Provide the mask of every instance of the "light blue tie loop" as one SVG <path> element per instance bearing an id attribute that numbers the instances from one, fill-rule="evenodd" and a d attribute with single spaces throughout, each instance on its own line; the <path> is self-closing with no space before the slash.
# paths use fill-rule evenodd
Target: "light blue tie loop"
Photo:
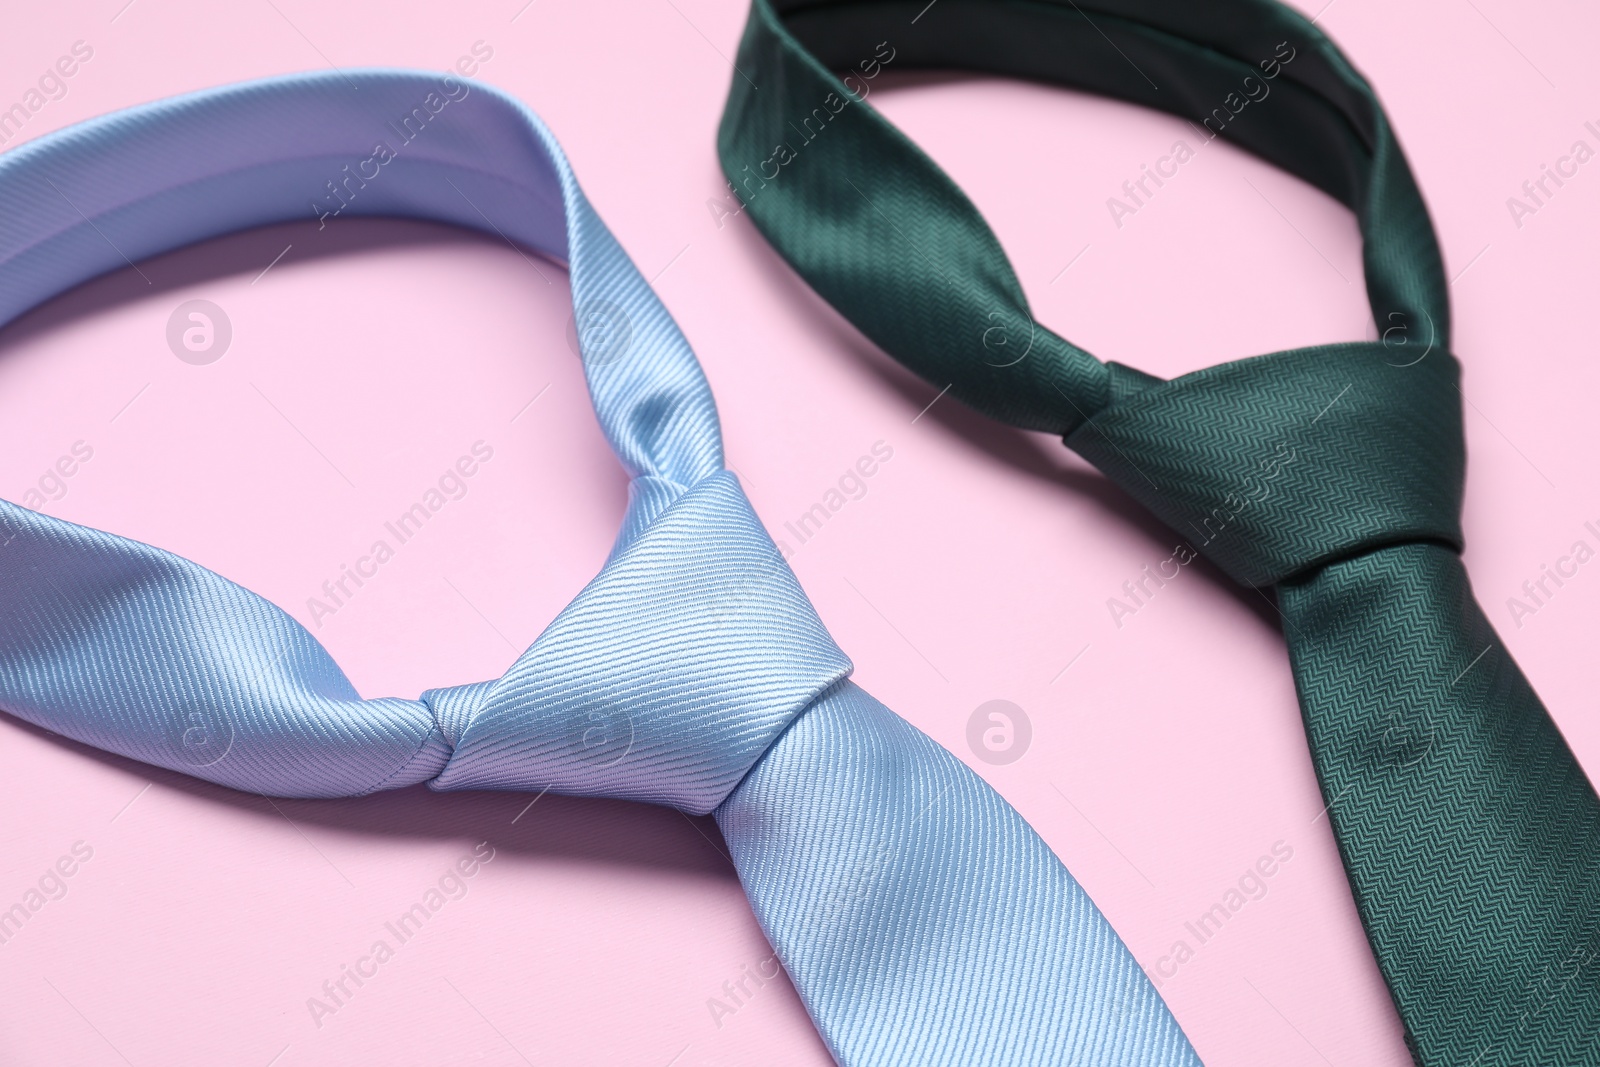
<path id="1" fill-rule="evenodd" d="M 308 797 L 353 796 L 425 782 L 435 789 L 545 790 L 655 802 L 717 817 L 756 913 L 837 1061 L 848 1066 L 967 1064 L 1187 1067 L 1199 1061 L 1149 982 L 1085 893 L 1019 816 L 962 763 L 848 681 L 849 668 L 724 464 L 715 405 L 695 357 L 668 314 L 585 199 L 549 130 L 512 96 L 412 71 L 362 71 L 270 79 L 179 98 L 92 120 L 0 156 L 0 324 L 99 272 L 226 232 L 326 213 L 331 181 L 349 195 L 341 214 L 415 217 L 495 232 L 569 265 L 576 320 L 604 327 L 579 331 L 589 388 L 605 435 L 633 479 L 623 528 L 601 572 L 499 679 L 402 698 L 363 700 L 315 638 L 282 610 L 205 568 L 154 547 L 0 503 L 0 708 L 96 747 L 254 793 Z"/>

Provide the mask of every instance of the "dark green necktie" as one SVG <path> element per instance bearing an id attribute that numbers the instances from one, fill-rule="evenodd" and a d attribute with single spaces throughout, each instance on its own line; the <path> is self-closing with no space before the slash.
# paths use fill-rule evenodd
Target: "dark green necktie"
<path id="1" fill-rule="evenodd" d="M 1430 1067 L 1569 1067 L 1600 1063 L 1600 802 L 1548 715 L 1474 601 L 1459 555 L 1464 459 L 1458 362 L 1450 355 L 1446 282 L 1428 214 L 1374 92 L 1336 47 L 1303 17 L 1269 0 L 934 0 L 754 0 L 718 142 L 724 171 L 758 227 L 799 274 L 875 343 L 930 381 L 998 420 L 1058 435 L 1243 585 L 1275 589 L 1314 762 L 1357 905 L 1417 1061 Z M 1385 340 L 1327 345 L 1239 360 L 1167 381 L 1094 357 L 1035 323 L 1005 254 L 976 209 L 926 155 L 859 99 L 863 82 L 890 60 L 894 69 L 957 68 L 1035 79 L 1107 94 L 1171 112 L 1245 147 L 1349 205 L 1360 222 L 1371 311 Z"/>

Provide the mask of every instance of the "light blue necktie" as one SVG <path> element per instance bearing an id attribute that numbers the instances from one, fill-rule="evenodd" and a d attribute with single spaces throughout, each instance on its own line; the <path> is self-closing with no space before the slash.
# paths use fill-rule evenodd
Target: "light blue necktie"
<path id="1" fill-rule="evenodd" d="M 300 219 L 342 202 L 348 215 L 413 217 L 498 233 L 568 265 L 577 321 L 609 323 L 609 333 L 582 332 L 586 375 L 599 422 L 632 479 L 629 510 L 606 566 L 500 679 L 401 698 L 363 700 L 315 638 L 279 608 L 193 562 L 140 543 L 0 503 L 0 709 L 89 745 L 249 792 L 288 797 L 354 796 L 426 782 L 435 789 L 543 790 L 660 803 L 717 818 L 756 914 L 836 1060 L 848 1067 L 943 1064 L 1195 1065 L 1200 1062 L 1139 966 L 1078 884 L 1016 812 L 959 760 L 847 680 L 850 670 L 723 462 L 719 425 L 710 390 L 684 337 L 582 194 L 557 143 L 537 117 L 507 94 L 422 73 L 378 70 L 278 78 L 184 96 L 92 120 L 0 155 L 0 323 L 85 280 L 133 261 L 239 229 Z"/>

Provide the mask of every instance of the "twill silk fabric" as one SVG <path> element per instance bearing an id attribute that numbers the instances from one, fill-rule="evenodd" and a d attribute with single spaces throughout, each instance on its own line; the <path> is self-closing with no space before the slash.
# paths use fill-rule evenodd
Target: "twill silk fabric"
<path id="1" fill-rule="evenodd" d="M 1417 1061 L 1430 1067 L 1570 1067 L 1600 1063 L 1600 803 L 1558 731 L 1474 600 L 1458 552 L 1465 462 L 1457 363 L 1449 352 L 1449 312 L 1442 264 L 1426 209 L 1374 92 L 1333 44 L 1302 16 L 1268 0 L 908 0 L 755 0 L 718 139 L 724 172 L 755 224 L 806 282 L 889 354 L 984 413 L 1017 426 L 1057 434 L 1241 584 L 1275 590 L 1314 763 L 1359 912 Z M 1363 231 L 1366 286 L 1380 341 L 1322 345 L 1231 362 L 1167 381 L 1092 356 L 1035 323 L 1007 257 L 974 206 L 928 157 L 860 98 L 886 59 L 897 69 L 957 69 L 1035 79 L 1119 97 L 1188 118 L 1198 137 L 1225 136 L 1351 206 Z M 1023 164 L 1028 147 L 1019 143 L 995 165 Z"/>
<path id="2" fill-rule="evenodd" d="M 199 565 L 158 548 L 0 503 L 0 709 L 89 745 L 249 792 L 288 797 L 351 797 L 425 782 L 435 789 L 550 790 L 658 803 L 717 818 L 755 912 L 836 1060 L 848 1067 L 936 1064 L 1188 1066 L 1200 1062 L 1142 971 L 1079 885 L 1017 813 L 953 756 L 851 683 L 850 669 L 724 464 L 719 424 L 709 387 L 685 338 L 586 200 L 551 132 L 517 100 L 495 90 L 416 72 L 374 70 L 281 77 L 184 96 L 93 120 L 0 155 L 0 324 L 82 281 L 135 260 L 234 230 L 320 215 L 329 182 L 344 188 L 349 214 L 414 217 L 495 233 L 567 264 L 589 388 L 601 427 L 633 481 L 623 528 L 603 569 L 498 680 L 364 701 L 315 638 L 279 608 Z M 426 128 L 395 146 L 408 116 Z M 393 157 L 370 165 L 375 140 Z"/>

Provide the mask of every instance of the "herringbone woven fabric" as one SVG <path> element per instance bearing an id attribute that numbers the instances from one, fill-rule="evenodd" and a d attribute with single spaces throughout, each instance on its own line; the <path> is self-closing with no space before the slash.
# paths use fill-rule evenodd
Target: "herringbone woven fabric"
<path id="1" fill-rule="evenodd" d="M 1600 1063 L 1600 802 L 1554 725 L 1474 601 L 1459 556 L 1464 459 L 1458 362 L 1449 354 L 1449 312 L 1442 266 L 1428 214 L 1374 92 L 1334 45 L 1304 18 L 1271 0 L 875 0 L 754 0 L 719 137 L 721 163 L 742 208 L 801 277 L 892 356 L 980 410 L 1017 426 L 1054 432 L 1244 585 L 1275 589 L 1312 753 L 1353 894 L 1417 1062 L 1433 1067 L 1568 1067 Z M 976 209 L 940 169 L 863 100 L 883 66 L 995 72 L 1087 89 L 1170 111 L 1259 154 L 1350 205 L 1363 229 L 1367 289 L 1381 341 L 1320 346 L 1240 360 L 1167 381 L 1092 356 L 1035 323 L 1003 251 Z"/>

